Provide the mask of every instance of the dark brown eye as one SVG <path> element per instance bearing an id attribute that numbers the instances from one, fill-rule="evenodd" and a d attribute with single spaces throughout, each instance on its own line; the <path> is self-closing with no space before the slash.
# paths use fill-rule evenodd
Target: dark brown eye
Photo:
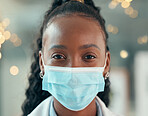
<path id="1" fill-rule="evenodd" d="M 60 59 L 58 60 L 62 59 L 66 59 L 67 58 L 63 55 L 57 54 L 53 55 L 52 56 L 53 59 L 58 59 L 56 60 Z"/>
<path id="2" fill-rule="evenodd" d="M 88 59 L 92 59 L 97 58 L 95 56 L 91 55 L 87 55 L 83 58 Z"/>
<path id="3" fill-rule="evenodd" d="M 97 56 L 94 52 L 88 52 L 84 54 L 82 58 L 84 60 L 82 61 L 88 62 L 92 62 L 96 60 Z"/>

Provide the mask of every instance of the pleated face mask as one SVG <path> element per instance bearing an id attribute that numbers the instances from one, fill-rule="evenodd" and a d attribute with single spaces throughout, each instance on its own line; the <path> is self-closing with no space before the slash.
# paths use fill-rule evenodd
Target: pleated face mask
<path id="1" fill-rule="evenodd" d="M 106 63 L 106 59 L 104 67 L 73 67 L 75 68 L 69 67 L 50 66 L 44 64 L 43 58 L 41 55 L 43 61 L 44 69 L 45 74 L 44 74 L 42 82 L 42 90 L 48 91 L 50 93 L 64 106 L 68 109 L 74 111 L 78 111 L 82 110 L 90 104 L 97 94 L 99 92 L 100 92 L 104 91 L 105 83 L 104 76 L 103 78 L 103 73 Z"/>

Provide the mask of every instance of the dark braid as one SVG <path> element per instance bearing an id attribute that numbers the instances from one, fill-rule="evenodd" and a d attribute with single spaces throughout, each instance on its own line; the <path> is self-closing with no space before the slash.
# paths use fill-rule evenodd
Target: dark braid
<path id="1" fill-rule="evenodd" d="M 40 71 L 39 60 L 39 52 L 42 48 L 42 38 L 44 31 L 46 28 L 47 24 L 51 18 L 52 18 L 58 15 L 71 15 L 75 13 L 80 16 L 87 17 L 89 17 L 95 20 L 99 23 L 101 27 L 104 32 L 105 36 L 106 51 L 110 51 L 109 50 L 107 43 L 108 35 L 105 28 L 105 21 L 100 14 L 100 8 L 95 6 L 92 0 L 85 0 L 85 4 L 81 3 L 77 1 L 65 0 L 54 0 L 53 4 L 52 2 L 52 7 L 45 13 L 44 20 L 41 28 L 39 37 L 36 42 L 37 42 L 37 47 L 34 51 L 33 58 L 34 56 L 34 61 L 31 66 L 31 69 L 29 77 L 29 86 L 26 91 L 25 96 L 26 94 L 26 99 L 23 104 L 22 107 L 23 112 L 23 116 L 27 116 L 35 107 L 45 99 L 50 96 L 52 95 L 46 91 L 42 91 L 42 81 L 39 75 Z M 106 81 L 105 79 L 105 88 L 104 92 L 102 92 L 98 93 L 98 95 L 103 101 L 106 105 L 107 107 L 109 104 L 109 100 L 110 82 L 108 78 Z"/>

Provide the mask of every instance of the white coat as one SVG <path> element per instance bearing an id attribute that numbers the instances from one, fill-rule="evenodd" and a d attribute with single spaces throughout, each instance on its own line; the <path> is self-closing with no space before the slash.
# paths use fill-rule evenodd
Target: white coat
<path id="1" fill-rule="evenodd" d="M 49 105 L 51 101 L 52 98 L 53 100 L 52 96 L 47 98 L 39 104 L 28 116 L 49 116 Z M 97 100 L 101 108 L 103 115 L 104 116 L 118 116 L 113 113 L 108 109 L 100 98 L 96 96 L 96 100 Z"/>

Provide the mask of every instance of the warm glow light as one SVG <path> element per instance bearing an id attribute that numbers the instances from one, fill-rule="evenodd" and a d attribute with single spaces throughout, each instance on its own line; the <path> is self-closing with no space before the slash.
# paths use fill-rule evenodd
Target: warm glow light
<path id="1" fill-rule="evenodd" d="M 112 9 L 116 8 L 116 7 L 119 3 L 116 1 L 111 1 L 108 6 L 111 10 Z"/>
<path id="2" fill-rule="evenodd" d="M 16 42 L 18 38 L 16 34 L 12 34 L 10 40 L 13 44 L 14 43 Z"/>
<path id="3" fill-rule="evenodd" d="M 137 41 L 138 44 L 143 44 L 140 38 L 138 38 Z"/>
<path id="4" fill-rule="evenodd" d="M 0 38 L 0 44 L 3 44 L 5 41 L 5 37 L 2 35 Z"/>
<path id="5" fill-rule="evenodd" d="M 121 3 L 122 2 L 125 0 L 116 0 L 116 1 Z"/>
<path id="6" fill-rule="evenodd" d="M 124 1 L 121 3 L 121 6 L 124 8 L 128 8 L 130 6 L 130 2 Z"/>
<path id="7" fill-rule="evenodd" d="M 0 27 L 2 27 L 3 26 L 1 22 L 0 23 Z"/>
<path id="8" fill-rule="evenodd" d="M 2 22 L 3 28 L 6 28 L 7 26 L 6 22 Z"/>
<path id="9" fill-rule="evenodd" d="M 7 40 L 11 37 L 11 33 L 9 31 L 5 31 L 3 35 L 4 35 L 5 39 Z"/>
<path id="10" fill-rule="evenodd" d="M 2 57 L 2 55 L 0 51 L 0 60 Z"/>
<path id="11" fill-rule="evenodd" d="M 145 43 L 145 45 L 148 41 L 148 36 L 143 36 L 143 43 Z"/>
<path id="12" fill-rule="evenodd" d="M 4 28 L 2 27 L 0 27 L 0 31 L 3 35 L 4 31 Z"/>
<path id="13" fill-rule="evenodd" d="M 16 42 L 12 43 L 15 44 L 13 45 L 17 47 L 21 45 L 22 44 L 22 40 L 18 38 Z"/>
<path id="14" fill-rule="evenodd" d="M 146 36 L 140 37 L 138 38 L 137 41 L 138 44 L 144 44 L 148 43 L 148 36 L 144 35 Z"/>
<path id="15" fill-rule="evenodd" d="M 129 7 L 125 9 L 125 14 L 129 15 L 133 14 L 134 9 L 131 7 Z"/>
<path id="16" fill-rule="evenodd" d="M 1 38 L 3 34 L 2 33 L 1 31 L 0 33 L 0 38 Z"/>
<path id="17" fill-rule="evenodd" d="M 107 31 L 109 32 L 113 32 L 113 27 L 110 23 L 107 27 Z"/>
<path id="18" fill-rule="evenodd" d="M 121 58 L 125 59 L 126 58 L 128 57 L 128 52 L 125 50 L 121 50 L 120 53 Z"/>
<path id="19" fill-rule="evenodd" d="M 147 43 L 147 39 L 148 38 L 144 37 L 143 36 L 142 41 L 144 44 Z"/>
<path id="20" fill-rule="evenodd" d="M 118 32 L 118 28 L 116 27 L 114 27 L 112 32 L 113 34 L 117 34 Z"/>
<path id="21" fill-rule="evenodd" d="M 10 20 L 7 18 L 5 18 L 2 22 L 2 24 L 4 28 L 8 26 L 10 24 Z"/>
<path id="22" fill-rule="evenodd" d="M 17 75 L 19 72 L 19 70 L 17 66 L 11 66 L 10 69 L 10 74 L 15 75 Z"/>
<path id="23" fill-rule="evenodd" d="M 116 34 L 118 33 L 118 28 L 114 26 L 113 27 L 110 23 L 107 27 L 107 31 L 111 33 Z"/>
<path id="24" fill-rule="evenodd" d="M 126 0 L 124 1 L 131 2 L 132 2 L 132 0 Z"/>
<path id="25" fill-rule="evenodd" d="M 11 36 L 11 33 L 9 31 L 5 31 L 5 28 L 10 24 L 10 20 L 7 18 L 5 18 L 0 24 L 0 45 L 4 43 L 6 41 L 4 40 L 8 40 Z"/>
<path id="26" fill-rule="evenodd" d="M 138 11 L 136 10 L 134 10 L 132 14 L 128 15 L 132 18 L 136 18 L 138 15 Z"/>

